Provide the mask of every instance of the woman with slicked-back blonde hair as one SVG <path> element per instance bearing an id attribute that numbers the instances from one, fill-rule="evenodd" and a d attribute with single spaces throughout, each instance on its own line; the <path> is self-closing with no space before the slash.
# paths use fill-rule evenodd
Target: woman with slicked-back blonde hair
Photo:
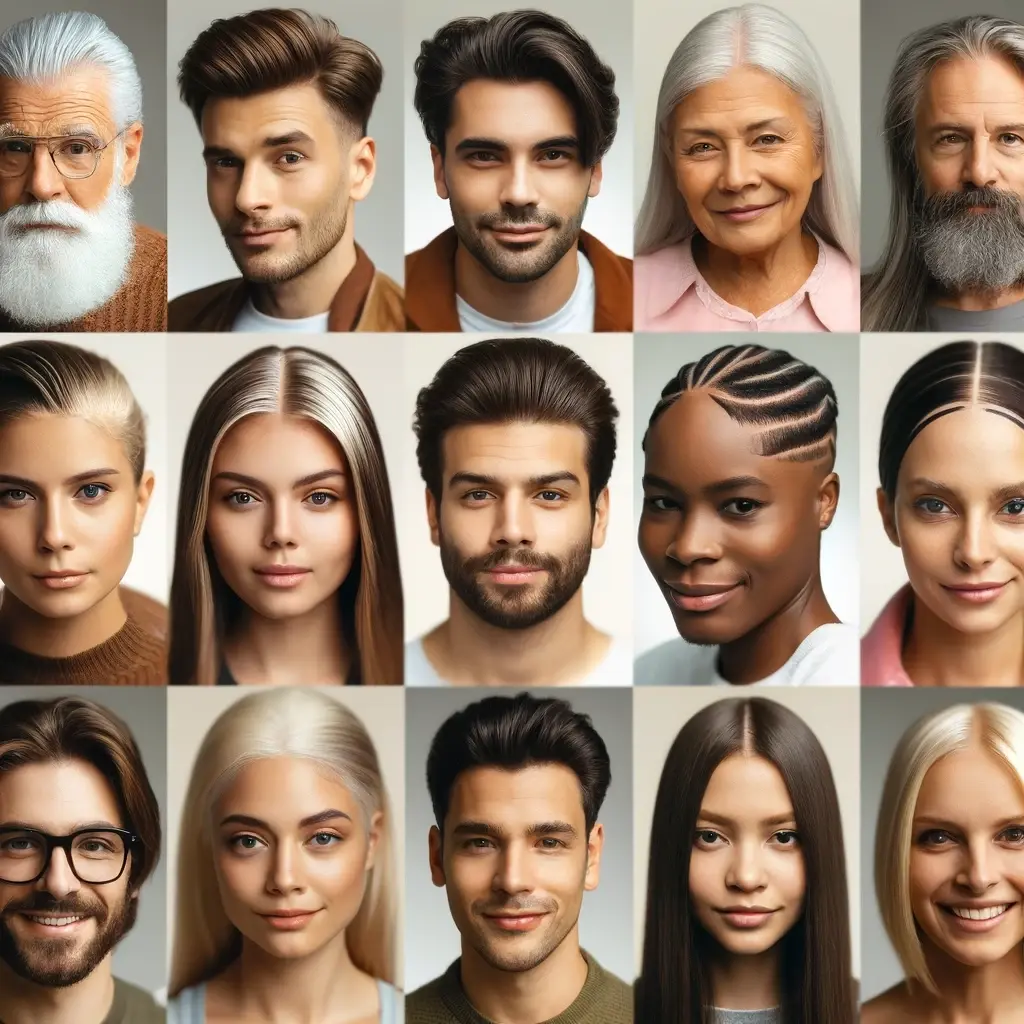
<path id="1" fill-rule="evenodd" d="M 862 1024 L 885 1024 L 890 1021 L 984 1020 L 1014 1022 L 1024 1001 L 1024 711 L 998 703 L 956 704 L 918 719 L 902 735 L 891 758 L 882 793 L 875 838 L 875 888 L 882 919 L 906 979 L 864 1005 Z"/>
<path id="2" fill-rule="evenodd" d="M 207 391 L 192 421 L 183 456 L 170 610 L 170 682 L 174 684 L 297 683 L 320 684 L 400 684 L 402 680 L 402 595 L 392 502 L 381 441 L 367 399 L 351 375 L 330 357 L 307 348 L 269 346 L 253 351 L 230 366 Z"/>
<path id="3" fill-rule="evenodd" d="M 344 1005 L 351 1019 L 400 1024 L 402 998 L 395 986 L 396 918 L 392 812 L 374 744 L 360 718 L 322 689 L 274 687 L 246 695 L 222 712 L 205 735 L 193 766 L 181 814 L 173 943 L 169 988 L 170 1024 L 211 1024 L 249 1018 L 251 1008 L 272 1019 L 279 1006 L 306 1020 L 328 1020 L 332 1009 Z"/>

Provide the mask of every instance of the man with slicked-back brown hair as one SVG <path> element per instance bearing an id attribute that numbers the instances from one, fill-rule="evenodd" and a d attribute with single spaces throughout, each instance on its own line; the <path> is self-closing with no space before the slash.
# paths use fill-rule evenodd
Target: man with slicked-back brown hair
<path id="1" fill-rule="evenodd" d="M 384 72 L 375 53 L 362 43 L 342 35 L 333 20 L 298 9 L 266 9 L 215 21 L 195 40 L 179 64 L 178 83 L 182 100 L 190 109 L 202 136 L 209 206 L 242 276 L 181 295 L 169 304 L 170 331 L 302 332 L 403 330 L 404 293 L 398 284 L 376 269 L 354 236 L 354 207 L 371 192 L 376 170 L 376 145 L 366 132 Z"/>

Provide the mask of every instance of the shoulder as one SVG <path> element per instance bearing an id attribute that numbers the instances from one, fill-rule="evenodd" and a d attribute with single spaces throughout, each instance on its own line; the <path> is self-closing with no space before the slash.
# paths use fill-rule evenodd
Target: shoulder
<path id="1" fill-rule="evenodd" d="M 649 650 L 637 658 L 634 663 L 634 685 L 691 685 L 711 682 L 718 647 L 696 647 L 679 638 L 667 641 Z"/>
<path id="2" fill-rule="evenodd" d="M 430 633 L 407 642 L 404 648 L 404 683 L 406 687 L 441 686 L 443 682 L 431 663 L 426 653 L 424 641 Z"/>
<path id="3" fill-rule="evenodd" d="M 631 647 L 619 637 L 610 637 L 607 649 L 599 663 L 584 677 L 578 682 L 585 686 L 603 686 L 622 687 L 631 685 L 633 673 L 633 660 Z"/>
<path id="4" fill-rule="evenodd" d="M 619 273 L 627 277 L 632 281 L 633 275 L 633 259 L 616 253 L 609 247 L 596 238 L 585 231 L 581 231 L 579 241 L 580 247 L 593 268 L 596 276 L 602 276 L 610 271 Z"/>
<path id="5" fill-rule="evenodd" d="M 866 686 L 908 686 L 913 685 L 902 666 L 902 641 L 912 592 L 909 583 L 896 592 L 887 602 L 862 639 L 860 645 L 860 668 L 862 684 Z"/>
<path id="6" fill-rule="evenodd" d="M 860 1024 L 910 1024 L 915 1018 L 911 998 L 905 981 L 901 981 L 889 989 L 863 1004 L 860 1013 Z"/>
<path id="7" fill-rule="evenodd" d="M 858 686 L 860 681 L 859 670 L 859 636 L 855 626 L 845 623 L 827 623 L 812 631 L 800 645 L 787 667 L 790 677 L 788 681 L 794 685 L 841 685 Z"/>
<path id="8" fill-rule="evenodd" d="M 431 1024 L 450 1019 L 448 1015 L 442 1016 L 436 1015 L 444 1009 L 443 993 L 446 975 L 441 975 L 405 996 L 406 1024 L 416 1024 L 421 1021 L 425 1024 Z"/>
<path id="9" fill-rule="evenodd" d="M 812 302 L 816 307 L 816 312 L 830 332 L 854 332 L 860 330 L 860 309 L 861 301 L 860 270 L 844 252 L 818 239 L 825 256 L 823 279 L 819 290 L 812 294 Z"/>
<path id="10" fill-rule="evenodd" d="M 405 330 L 405 314 L 404 289 L 391 277 L 378 270 L 374 274 L 357 327 L 361 331 L 376 332 Z"/>
<path id="11" fill-rule="evenodd" d="M 638 328 L 642 329 L 647 322 L 663 315 L 683 296 L 696 280 L 696 268 L 693 262 L 689 239 L 665 246 L 653 252 L 636 257 L 634 297 L 635 312 Z"/>
<path id="12" fill-rule="evenodd" d="M 166 640 L 168 629 L 168 611 L 164 604 L 141 592 L 128 587 L 122 586 L 119 591 L 126 613 L 144 633 L 158 640 Z"/>
<path id="13" fill-rule="evenodd" d="M 137 222 L 134 228 L 136 252 L 143 256 L 160 259 L 166 262 L 167 254 L 167 238 L 165 234 Z"/>
<path id="14" fill-rule="evenodd" d="M 124 1009 L 123 1019 L 134 1024 L 155 1024 L 166 1019 L 165 1011 L 159 1006 L 151 993 L 120 978 L 115 978 L 115 1004 Z M 182 1024 L 187 1024 L 187 1019 L 183 1019 Z"/>
<path id="15" fill-rule="evenodd" d="M 424 246 L 419 249 L 407 254 L 405 258 L 406 278 L 406 284 L 408 287 L 408 275 L 423 263 L 430 262 L 432 258 L 448 254 L 453 255 L 457 244 L 457 238 L 454 226 L 446 229 L 432 239 Z"/>
<path id="16" fill-rule="evenodd" d="M 187 330 L 190 321 L 232 295 L 242 283 L 242 279 L 240 277 L 218 282 L 181 295 L 169 301 L 168 310 L 171 331 Z"/>

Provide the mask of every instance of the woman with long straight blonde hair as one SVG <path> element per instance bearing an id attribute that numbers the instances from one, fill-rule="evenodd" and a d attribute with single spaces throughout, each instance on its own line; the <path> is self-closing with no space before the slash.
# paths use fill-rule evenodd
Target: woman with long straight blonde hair
<path id="1" fill-rule="evenodd" d="M 170 683 L 175 684 L 402 684 L 402 595 L 392 502 L 380 438 L 367 399 L 351 375 L 329 356 L 306 348 L 268 346 L 249 353 L 229 367 L 205 394 L 194 417 L 184 450 L 170 606 Z"/>
<path id="2" fill-rule="evenodd" d="M 399 1024 L 402 998 L 394 986 L 396 945 L 392 813 L 375 747 L 363 723 L 352 711 L 320 689 L 275 687 L 247 695 L 223 711 L 206 733 L 194 763 L 181 814 L 169 1010 L 171 1024 L 215 1024 L 248 1018 L 255 1009 L 271 1019 L 281 1006 L 305 1019 L 329 1020 L 331 1007 L 345 1006 L 354 1019 Z"/>

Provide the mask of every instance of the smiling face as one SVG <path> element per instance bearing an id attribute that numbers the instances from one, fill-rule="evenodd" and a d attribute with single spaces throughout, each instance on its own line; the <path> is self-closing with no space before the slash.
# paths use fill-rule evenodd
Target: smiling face
<path id="1" fill-rule="evenodd" d="M 737 753 L 722 761 L 712 775 L 704 795 L 696 825 L 690 861 L 689 882 L 690 900 L 698 922 L 728 954 L 757 955 L 769 950 L 790 931 L 802 913 L 805 895 L 805 867 L 795 815 L 785 782 L 775 765 L 760 757 Z"/>
<path id="2" fill-rule="evenodd" d="M 755 427 L 736 423 L 704 389 L 686 392 L 660 415 L 647 435 L 644 479 L 644 503 L 638 531 L 639 550 L 671 609 L 680 636 L 695 644 L 724 644 L 743 637 L 800 600 L 818 579 L 820 532 L 832 522 L 838 499 L 838 480 L 822 463 L 789 461 L 757 454 Z"/>
<path id="3" fill-rule="evenodd" d="M 953 629 L 965 633 L 985 633 L 1019 620 L 1024 609 L 1024 430 L 1006 417 L 978 405 L 940 416 L 922 430 L 908 448 L 899 469 L 893 503 L 879 490 L 879 505 L 887 535 L 900 549 L 914 594 L 934 616 Z"/>
<path id="4" fill-rule="evenodd" d="M 341 447 L 321 426 L 304 418 L 279 414 L 255 414 L 242 419 L 225 434 L 213 458 L 206 529 L 209 546 L 224 581 L 254 615 L 270 619 L 299 617 L 334 599 L 358 556 L 359 530 L 354 483 Z"/>
<path id="5" fill-rule="evenodd" d="M 575 115 L 568 99 L 551 84 L 539 81 L 513 83 L 480 79 L 464 84 L 455 95 L 443 156 L 432 146 L 435 184 L 438 196 L 450 202 L 454 226 L 462 245 L 489 273 L 505 282 L 530 282 L 546 274 L 576 245 L 588 197 L 599 194 L 602 167 L 587 168 L 580 163 Z"/>
<path id="6" fill-rule="evenodd" d="M 468 609 L 489 624 L 508 629 L 527 628 L 553 616 L 577 593 L 589 568 L 591 549 L 603 545 L 607 521 L 608 489 L 599 496 L 596 511 L 590 506 L 586 434 L 576 425 L 531 423 L 461 425 L 446 432 L 442 442 L 442 499 L 439 507 L 428 489 L 427 495 L 428 518 L 434 543 L 440 546 L 442 565 L 451 588 Z"/>
<path id="7" fill-rule="evenodd" d="M 670 126 L 671 152 L 677 186 L 700 234 L 711 244 L 741 257 L 763 252 L 799 231 L 814 185 L 822 176 L 823 164 L 803 100 L 776 77 L 749 67 L 739 67 L 717 80 L 693 91 L 677 105 Z"/>
<path id="8" fill-rule="evenodd" d="M 927 771 L 916 802 L 909 866 L 909 894 L 914 917 L 927 942 L 962 965 L 979 967 L 1011 956 L 1019 960 L 1024 942 L 1024 788 L 1005 763 L 974 738 L 968 747 L 941 758 Z"/>
<path id="9" fill-rule="evenodd" d="M 349 790 L 335 777 L 304 758 L 276 758 L 253 761 L 240 770 L 214 806 L 214 865 L 224 911 L 233 926 L 270 956 L 291 959 L 311 955 L 333 941 L 344 941 L 344 933 L 361 907 L 383 825 L 379 811 L 369 821 Z"/>
<path id="10" fill-rule="evenodd" d="M 577 944 L 577 924 L 584 892 L 597 888 L 604 830 L 596 824 L 588 840 L 579 778 L 565 765 L 545 764 L 514 770 L 478 766 L 459 775 L 452 789 L 442 839 L 434 827 L 430 835 L 431 872 L 435 885 L 445 886 L 453 919 L 462 937 L 463 955 L 474 954 L 495 969 L 515 973 L 532 970 L 565 943 Z"/>
<path id="11" fill-rule="evenodd" d="M 4 601 L 13 600 L 33 614 L 47 618 L 70 618 L 91 610 L 118 587 L 131 561 L 135 536 L 140 532 L 153 487 L 153 475 L 147 472 L 137 485 L 123 445 L 107 430 L 81 418 L 56 415 L 23 415 L 0 428 L 0 578 L 7 589 Z"/>
<path id="12" fill-rule="evenodd" d="M 119 879 L 108 884 L 90 885 L 76 878 L 63 850 L 55 850 L 43 877 L 30 884 L 0 883 L 0 958 L 17 974 L 41 986 L 72 986 L 90 975 L 106 958 L 135 921 L 137 892 L 130 892 L 131 855 Z M 101 771 L 82 760 L 25 765 L 3 775 L 0 785 L 0 827 L 20 825 L 61 837 L 84 828 L 126 828 L 115 797 Z M 26 847 L 24 839 L 0 837 L 0 877 L 14 860 L 20 860 Z"/>

